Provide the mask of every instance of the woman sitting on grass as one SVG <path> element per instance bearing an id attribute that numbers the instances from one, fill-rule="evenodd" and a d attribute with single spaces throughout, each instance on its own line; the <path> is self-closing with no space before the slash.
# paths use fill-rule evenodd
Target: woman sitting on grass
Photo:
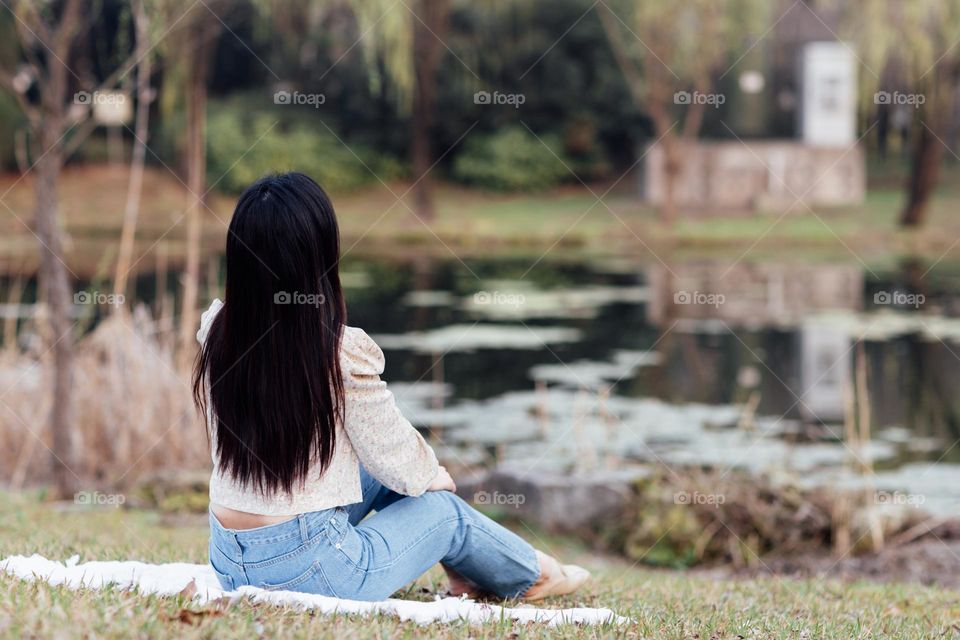
<path id="1" fill-rule="evenodd" d="M 232 590 L 245 585 L 362 600 L 383 600 L 439 562 L 445 567 L 453 595 L 489 593 L 504 598 L 520 597 L 531 600 L 571 593 L 585 582 L 589 574 L 579 566 L 563 565 L 480 513 L 454 494 L 456 485 L 425 440 L 401 414 L 380 376 L 385 365 L 382 351 L 363 330 L 346 326 L 346 309 L 339 277 L 339 231 L 332 204 L 321 187 L 304 174 L 292 173 L 263 178 L 242 193 L 231 221 L 226 246 L 226 301 L 215 300 L 202 319 L 198 339 L 201 343 L 194 379 L 194 399 L 207 418 L 214 468 L 210 484 L 210 561 L 224 589 Z"/>

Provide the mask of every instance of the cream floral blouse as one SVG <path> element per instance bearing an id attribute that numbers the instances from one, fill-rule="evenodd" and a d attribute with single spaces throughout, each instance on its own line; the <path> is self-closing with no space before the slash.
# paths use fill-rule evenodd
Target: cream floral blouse
<path id="1" fill-rule="evenodd" d="M 385 362 L 382 350 L 362 329 L 345 326 L 340 353 L 345 395 L 345 419 L 338 429 L 333 457 L 322 475 L 316 470 L 303 488 L 290 495 L 282 493 L 266 498 L 251 489 L 244 489 L 220 471 L 214 448 L 212 455 L 214 467 L 210 482 L 210 502 L 242 512 L 265 515 L 294 515 L 360 502 L 362 497 L 359 475 L 359 463 L 386 487 L 401 494 L 415 496 L 422 494 L 437 475 L 438 465 L 435 453 L 413 426 L 402 415 L 391 392 L 380 378 Z M 203 344 L 213 320 L 224 304 L 217 298 L 203 315 L 197 338 Z"/>

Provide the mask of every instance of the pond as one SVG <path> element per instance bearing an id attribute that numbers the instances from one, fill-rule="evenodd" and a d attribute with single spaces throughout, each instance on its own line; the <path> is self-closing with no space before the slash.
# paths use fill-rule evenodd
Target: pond
<path id="1" fill-rule="evenodd" d="M 575 474 L 692 465 L 788 477 L 804 483 L 854 487 L 872 481 L 878 490 L 938 513 L 960 514 L 960 362 L 960 264 L 941 261 L 931 266 L 912 262 L 874 267 L 859 263 L 702 260 L 641 261 L 623 258 L 573 258 L 565 260 L 500 257 L 482 259 L 388 258 L 345 258 L 342 271 L 352 325 L 364 328 L 388 356 L 385 374 L 406 417 L 429 436 L 443 458 L 452 465 L 489 468 L 497 466 Z M 858 359 L 862 365 L 860 381 L 868 390 L 870 434 L 865 440 L 851 438 L 844 416 L 863 411 L 856 401 Z M 158 285 L 173 295 L 178 283 L 174 270 L 161 277 L 144 273 L 137 280 L 137 298 L 156 301 Z M 205 295 L 218 295 L 223 258 L 213 257 L 206 272 Z M 869 463 L 877 474 L 856 473 L 854 463 Z"/>
<path id="2" fill-rule="evenodd" d="M 954 391 L 960 380 L 960 269 L 942 262 L 930 270 L 912 263 L 882 268 L 856 264 L 688 262 L 646 264 L 620 259 L 538 263 L 532 270 L 528 259 L 406 262 L 348 261 L 344 268 L 352 324 L 363 327 L 378 341 L 388 357 L 385 375 L 408 418 L 431 436 L 443 455 L 453 463 L 581 473 L 646 464 L 699 465 L 794 476 L 804 482 L 855 486 L 866 482 L 850 463 L 867 460 L 876 469 L 875 488 L 899 499 L 922 503 L 928 511 L 958 513 L 960 497 L 960 400 Z M 859 444 L 845 436 L 845 415 L 853 402 L 859 341 L 869 398 L 871 437 Z"/>

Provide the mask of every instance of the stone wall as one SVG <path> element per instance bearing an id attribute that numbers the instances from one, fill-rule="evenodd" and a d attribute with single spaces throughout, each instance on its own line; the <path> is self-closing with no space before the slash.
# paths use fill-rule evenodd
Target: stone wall
<path id="1" fill-rule="evenodd" d="M 798 214 L 807 213 L 806 208 L 797 199 L 809 206 L 838 206 L 859 204 L 864 200 L 866 189 L 865 155 L 862 147 L 814 147 L 795 141 L 700 141 L 684 145 L 682 151 L 684 163 L 674 187 L 675 201 L 680 209 L 711 214 L 734 211 L 766 211 L 778 213 L 792 207 L 791 212 Z M 665 194 L 664 156 L 662 145 L 653 144 L 644 159 L 643 189 L 646 200 L 653 205 L 663 205 Z"/>

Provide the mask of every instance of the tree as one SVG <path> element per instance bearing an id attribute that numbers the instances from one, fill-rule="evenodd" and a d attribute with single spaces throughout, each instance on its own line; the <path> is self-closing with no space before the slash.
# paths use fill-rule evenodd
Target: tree
<path id="1" fill-rule="evenodd" d="M 747 37 L 765 23 L 768 1 L 760 0 L 611 0 L 596 7 L 616 61 L 623 75 L 636 107 L 650 116 L 658 139 L 663 148 L 665 165 L 665 200 L 661 213 L 665 222 L 672 222 L 675 216 L 675 183 L 682 170 L 684 158 L 683 146 L 698 136 L 716 77 L 736 62 L 731 57 L 735 52 L 748 50 Z M 689 100 L 676 100 L 675 95 L 684 90 Z M 682 103 L 682 115 L 678 115 L 677 102 Z"/>
<path id="2" fill-rule="evenodd" d="M 186 123 L 182 143 L 182 165 L 187 189 L 185 254 L 186 260 L 182 283 L 182 301 L 179 332 L 179 365 L 185 369 L 189 368 L 195 342 L 194 336 L 197 329 L 202 229 L 202 209 L 206 207 L 206 153 L 207 89 L 211 56 L 215 39 L 221 31 L 222 23 L 216 12 L 230 5 L 229 0 L 217 1 L 209 0 L 192 6 L 185 13 L 172 2 L 167 8 L 179 26 L 164 42 L 166 55 L 172 63 L 167 99 L 173 102 L 182 97 Z M 183 90 L 177 93 L 178 84 Z"/>
<path id="3" fill-rule="evenodd" d="M 140 204 L 149 126 L 150 103 L 152 99 L 152 92 L 150 87 L 151 65 L 152 56 L 149 43 L 149 33 L 150 21 L 144 7 L 143 0 L 133 0 L 132 4 L 136 38 L 135 56 L 138 61 L 137 78 L 137 107 L 135 119 L 135 137 L 127 196 L 124 213 L 120 246 L 114 280 L 114 294 L 121 296 L 126 293 L 126 286 L 131 263 Z M 115 305 L 115 309 L 125 308 L 121 305 Z"/>
<path id="4" fill-rule="evenodd" d="M 392 79 L 400 88 L 411 111 L 411 162 L 413 171 L 415 212 L 423 219 L 430 220 L 434 215 L 433 189 L 430 171 L 434 162 L 434 155 L 430 145 L 436 117 L 436 91 L 437 73 L 446 48 L 444 41 L 448 30 L 452 0 L 416 0 L 409 8 L 402 2 L 399 6 L 388 0 L 355 0 L 353 4 L 363 29 L 370 32 L 364 39 L 365 48 L 372 59 L 379 58 L 383 60 Z"/>
<path id="5" fill-rule="evenodd" d="M 97 124 L 86 107 L 103 91 L 111 87 L 132 68 L 136 60 L 133 56 L 118 68 L 93 92 L 71 94 L 71 84 L 79 79 L 69 65 L 75 45 L 90 29 L 87 3 L 83 0 L 66 0 L 55 8 L 52 4 L 20 1 L 8 6 L 16 26 L 17 38 L 25 64 L 16 68 L 0 67 L 0 85 L 15 96 L 28 121 L 31 156 L 33 160 L 35 209 L 33 229 L 40 245 L 41 260 L 39 274 L 41 294 L 48 310 L 53 342 L 53 381 L 51 413 L 49 423 L 52 440 L 52 464 L 56 493 L 63 497 L 74 494 L 77 479 L 71 468 L 73 457 L 71 441 L 73 367 L 73 325 L 70 318 L 73 301 L 71 284 L 63 248 L 63 235 L 59 220 L 59 180 L 63 163 Z"/>
<path id="6" fill-rule="evenodd" d="M 917 0 L 902 3 L 885 0 L 866 0 L 855 7 L 847 5 L 846 30 L 857 43 L 864 65 L 876 70 L 897 69 L 905 86 L 911 87 L 915 94 L 896 92 L 876 93 L 878 89 L 891 88 L 878 85 L 883 74 L 861 74 L 864 104 L 875 104 L 877 96 L 883 95 L 892 102 L 916 107 L 914 144 L 910 174 L 906 186 L 906 201 L 900 217 L 901 225 L 911 227 L 921 226 L 927 218 L 930 201 L 939 179 L 939 172 L 956 103 L 957 80 L 960 73 L 960 50 L 956 45 L 960 37 L 960 0 Z"/>

